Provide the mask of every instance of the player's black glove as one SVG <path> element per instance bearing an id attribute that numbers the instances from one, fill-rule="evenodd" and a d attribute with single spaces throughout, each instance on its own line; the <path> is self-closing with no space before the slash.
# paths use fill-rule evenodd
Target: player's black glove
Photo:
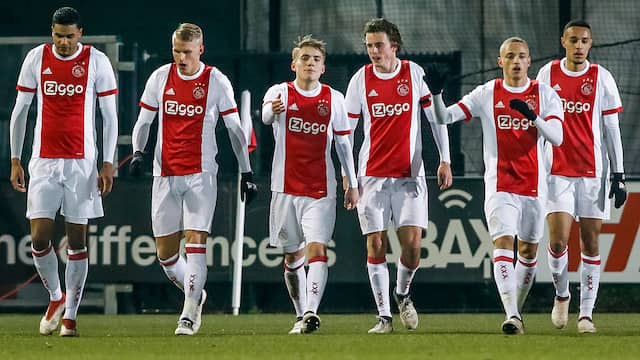
<path id="1" fill-rule="evenodd" d="M 534 120 L 538 117 L 537 116 L 533 110 L 529 108 L 528 104 L 524 101 L 520 99 L 512 99 L 509 103 L 510 108 L 519 112 L 531 121 L 536 121 Z"/>
<path id="2" fill-rule="evenodd" d="M 620 208 L 625 202 L 627 198 L 627 193 L 625 185 L 625 177 L 624 173 L 613 173 L 612 175 L 610 192 L 609 193 L 609 199 L 615 197 L 614 204 L 615 208 Z"/>
<path id="3" fill-rule="evenodd" d="M 441 93 L 445 84 L 446 84 L 447 76 L 446 71 L 438 68 L 437 66 L 432 65 L 427 67 L 426 74 L 422 77 L 427 84 L 430 90 L 433 95 L 437 95 Z"/>
<path id="4" fill-rule="evenodd" d="M 252 172 L 241 173 L 241 200 L 244 201 L 248 204 L 254 199 L 257 194 L 257 185 L 253 181 Z"/>
<path id="5" fill-rule="evenodd" d="M 135 177 L 137 177 L 141 175 L 142 167 L 144 161 L 143 154 L 141 151 L 135 151 L 129 165 L 130 174 Z"/>

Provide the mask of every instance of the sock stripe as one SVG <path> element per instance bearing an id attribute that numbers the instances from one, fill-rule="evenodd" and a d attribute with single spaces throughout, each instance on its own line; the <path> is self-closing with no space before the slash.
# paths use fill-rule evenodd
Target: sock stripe
<path id="1" fill-rule="evenodd" d="M 88 257 L 88 253 L 86 250 L 78 253 L 68 253 L 68 260 L 73 261 L 81 260 L 89 258 Z"/>
<path id="2" fill-rule="evenodd" d="M 561 253 L 557 253 L 552 250 L 550 246 L 549 245 L 548 250 L 549 254 L 553 257 L 555 258 L 559 258 L 567 254 L 568 250 L 568 246 L 566 247 L 565 248 Z"/>
<path id="3" fill-rule="evenodd" d="M 537 262 L 538 261 L 534 259 L 534 261 L 530 262 L 526 262 L 519 258 L 518 260 L 520 264 L 526 267 L 532 267 L 536 266 Z"/>
<path id="4" fill-rule="evenodd" d="M 504 256 L 497 256 L 493 258 L 493 262 L 495 263 L 503 261 L 504 262 L 506 262 L 513 263 L 513 259 L 512 257 Z"/>
<path id="5" fill-rule="evenodd" d="M 588 259 L 584 257 L 582 257 L 582 262 L 587 264 L 594 265 L 601 265 L 601 261 L 598 257 L 598 259 Z"/>
<path id="6" fill-rule="evenodd" d="M 206 254 L 206 245 L 203 244 L 203 246 L 197 246 L 189 245 L 185 246 L 185 252 L 188 254 Z"/>
<path id="7" fill-rule="evenodd" d="M 369 257 L 367 258 L 367 262 L 370 264 L 381 264 L 386 262 L 386 257 L 384 256 L 380 257 Z"/>
<path id="8" fill-rule="evenodd" d="M 298 270 L 299 269 L 304 266 L 304 262 L 298 266 L 296 267 L 290 267 L 291 264 L 287 264 L 285 261 L 284 266 L 285 270 L 290 272 L 294 272 Z"/>
<path id="9" fill-rule="evenodd" d="M 319 262 L 328 262 L 328 257 L 326 256 L 315 256 L 317 257 L 313 257 L 308 260 L 308 263 Z"/>
<path id="10" fill-rule="evenodd" d="M 32 255 L 38 257 L 42 257 L 48 255 L 52 250 L 53 249 L 51 245 L 49 245 L 49 247 L 41 251 L 38 251 L 32 248 Z"/>
<path id="11" fill-rule="evenodd" d="M 416 270 L 419 266 L 419 261 L 418 264 L 413 264 L 409 265 L 404 258 L 404 257 L 401 256 L 400 259 L 400 263 L 408 269 L 411 270 Z"/>
<path id="12" fill-rule="evenodd" d="M 179 258 L 179 254 L 175 254 L 175 255 L 167 259 L 162 259 L 158 258 L 159 263 L 164 266 L 171 266 L 178 262 Z"/>

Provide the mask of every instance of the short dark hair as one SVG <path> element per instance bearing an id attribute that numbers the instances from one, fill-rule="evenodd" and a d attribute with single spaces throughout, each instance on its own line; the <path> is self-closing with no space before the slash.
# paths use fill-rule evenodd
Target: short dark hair
<path id="1" fill-rule="evenodd" d="M 397 26 L 394 24 L 383 18 L 374 18 L 367 22 L 364 27 L 364 33 L 363 35 L 366 40 L 366 33 L 375 33 L 382 32 L 386 33 L 391 43 L 397 47 L 397 51 L 399 52 L 403 44 L 401 36 Z"/>
<path id="2" fill-rule="evenodd" d="M 77 25 L 78 28 L 81 28 L 80 13 L 75 9 L 71 7 L 64 7 L 57 9 L 54 13 L 52 17 L 52 26 L 56 24 L 63 25 Z"/>
<path id="3" fill-rule="evenodd" d="M 563 34 L 571 27 L 583 27 L 587 28 L 591 33 L 591 26 L 586 21 L 579 19 L 575 19 L 570 21 L 564 26 L 563 30 Z"/>

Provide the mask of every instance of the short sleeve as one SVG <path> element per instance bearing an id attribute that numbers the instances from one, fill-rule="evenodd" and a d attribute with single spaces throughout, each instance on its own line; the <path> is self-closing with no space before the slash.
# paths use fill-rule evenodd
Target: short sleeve
<path id="1" fill-rule="evenodd" d="M 97 96 L 106 96 L 118 93 L 116 80 L 113 68 L 107 56 L 103 53 L 91 48 L 96 62 L 96 76 L 95 89 Z"/>
<path id="2" fill-rule="evenodd" d="M 160 68 L 152 73 L 147 82 L 140 101 L 140 106 L 145 108 L 151 111 L 157 111 L 160 106 L 160 99 L 158 94 L 160 93 L 160 89 L 164 84 L 160 84 Z"/>
<path id="3" fill-rule="evenodd" d="M 36 68 L 39 62 L 38 59 L 39 54 L 41 58 L 42 50 L 42 46 L 33 49 L 28 52 L 24 60 L 19 74 L 16 88 L 20 91 L 27 92 L 35 93 L 38 85 L 37 81 L 36 73 L 37 69 Z"/>
<path id="4" fill-rule="evenodd" d="M 332 111 L 331 122 L 333 130 L 335 135 L 349 135 L 351 132 L 351 127 L 347 118 L 347 112 L 346 112 L 344 96 L 339 92 L 331 88 L 332 104 Z"/>

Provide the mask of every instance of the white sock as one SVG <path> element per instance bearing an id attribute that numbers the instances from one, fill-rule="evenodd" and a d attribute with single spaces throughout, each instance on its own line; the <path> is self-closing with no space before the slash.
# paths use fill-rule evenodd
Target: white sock
<path id="1" fill-rule="evenodd" d="M 302 317 L 307 301 L 306 287 L 307 287 L 306 273 L 304 268 L 305 258 L 304 256 L 291 264 L 284 262 L 284 280 L 291 300 L 295 309 L 297 317 Z"/>
<path id="2" fill-rule="evenodd" d="M 376 304 L 379 316 L 384 316 L 391 317 L 389 297 L 389 273 L 385 257 L 376 258 L 368 257 L 367 268 L 371 287 Z"/>
<path id="3" fill-rule="evenodd" d="M 411 269 L 404 265 L 402 257 L 400 258 L 397 265 L 396 291 L 397 295 L 408 295 L 412 281 L 412 280 L 418 268 Z"/>
<path id="4" fill-rule="evenodd" d="M 196 307 L 198 306 L 207 276 L 206 253 L 206 244 L 185 244 L 185 250 L 187 259 L 185 268 L 184 285 L 185 300 L 180 319 L 186 318 L 193 321 L 195 318 Z"/>
<path id="5" fill-rule="evenodd" d="M 184 291 L 184 280 L 185 274 L 186 262 L 179 252 L 165 260 L 158 258 L 159 262 L 163 269 L 166 275 L 172 283 L 182 291 Z"/>
<path id="6" fill-rule="evenodd" d="M 32 252 L 34 265 L 41 279 L 44 286 L 48 291 L 50 296 L 50 301 L 59 301 L 62 297 L 58 269 L 58 260 L 57 255 L 50 243 L 47 248 L 41 251 L 37 251 L 32 247 Z"/>
<path id="7" fill-rule="evenodd" d="M 77 317 L 77 313 L 81 300 L 88 272 L 88 257 L 87 248 L 76 250 L 68 249 L 67 251 L 68 257 L 65 274 L 66 292 L 66 297 L 64 319 L 70 319 L 75 320 Z"/>
<path id="8" fill-rule="evenodd" d="M 516 280 L 517 288 L 518 310 L 521 311 L 534 281 L 537 269 L 537 258 L 530 259 L 517 255 L 518 260 L 515 267 Z"/>
<path id="9" fill-rule="evenodd" d="M 319 256 L 309 259 L 309 268 L 307 276 L 307 302 L 305 312 L 310 311 L 316 314 L 320 304 L 326 285 L 328 274 L 328 263 L 327 265 L 328 258 L 325 256 Z"/>
<path id="10" fill-rule="evenodd" d="M 548 261 L 553 283 L 556 291 L 556 296 L 564 298 L 568 297 L 570 293 L 569 291 L 568 270 L 568 246 L 560 253 L 554 253 L 550 247 L 548 249 Z"/>
<path id="11" fill-rule="evenodd" d="M 580 275 L 581 279 L 580 296 L 580 313 L 579 318 L 587 317 L 591 319 L 597 296 L 600 279 L 601 261 L 599 255 L 592 257 L 582 254 L 581 255 L 581 264 Z"/>
<path id="12" fill-rule="evenodd" d="M 514 251 L 505 249 L 494 249 L 493 253 L 494 271 L 494 277 L 498 290 L 506 315 L 506 319 L 516 316 L 521 319 L 517 306 L 516 285 L 515 270 L 513 264 Z"/>

